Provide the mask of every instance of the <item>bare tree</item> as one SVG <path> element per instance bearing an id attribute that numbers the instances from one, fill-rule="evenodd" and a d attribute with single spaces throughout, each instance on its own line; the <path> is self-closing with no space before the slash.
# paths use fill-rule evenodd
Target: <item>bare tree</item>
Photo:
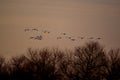
<path id="1" fill-rule="evenodd" d="M 57 80 L 60 74 L 58 74 L 58 67 L 57 63 L 59 62 L 59 58 L 62 56 L 60 51 L 53 49 L 55 50 L 51 51 L 47 49 L 37 50 L 33 50 L 29 49 L 28 57 L 29 56 L 28 58 L 32 67 L 33 72 L 35 77 L 36 77 L 37 80 Z"/>
<path id="2" fill-rule="evenodd" d="M 6 62 L 5 63 L 5 58 L 2 56 L 0 56 L 0 79 L 3 80 L 9 80 L 10 76 L 9 75 L 8 66 Z"/>
<path id="3" fill-rule="evenodd" d="M 0 57 L 0 72 L 2 69 L 3 65 L 5 61 L 5 58 L 1 56 Z"/>
<path id="4" fill-rule="evenodd" d="M 60 63 L 59 68 L 60 66 L 60 71 L 61 71 L 63 76 L 63 80 L 74 80 L 75 79 L 74 74 L 75 74 L 74 71 L 75 73 L 74 68 L 74 56 L 73 52 L 69 51 L 64 53 L 64 57 L 62 57 Z"/>
<path id="5" fill-rule="evenodd" d="M 28 72 L 28 68 L 27 70 L 28 66 L 28 61 L 26 57 L 27 56 L 21 55 L 23 56 L 13 57 L 10 62 L 11 73 L 10 76 L 11 74 L 11 79 L 15 80 L 13 79 L 18 80 L 24 80 L 29 79 L 30 80 L 30 76 Z"/>
<path id="6" fill-rule="evenodd" d="M 0 78 L 2 78 L 3 74 L 4 74 L 3 69 L 5 58 L 1 56 L 0 57 Z"/>
<path id="7" fill-rule="evenodd" d="M 103 78 L 102 74 L 104 73 L 103 71 L 106 65 L 106 58 L 104 48 L 96 42 L 89 42 L 91 43 L 87 43 L 86 46 L 81 47 L 77 47 L 75 51 L 76 59 L 75 63 L 74 66 L 75 64 L 76 76 L 76 80 L 102 80 Z"/>
<path id="8" fill-rule="evenodd" d="M 97 42 L 90 42 L 83 46 L 75 47 L 75 51 L 68 50 L 64 51 L 59 50 L 58 48 L 54 48 L 50 49 L 45 48 L 38 50 L 40 49 L 33 49 L 29 48 L 28 50 L 28 54 L 26 56 L 24 55 L 13 57 L 8 61 L 5 61 L 5 58 L 2 56 L 0 56 L 0 80 L 120 80 L 120 49 L 113 49 L 108 52 L 106 52 L 102 46 Z"/>
<path id="9" fill-rule="evenodd" d="M 108 63 L 106 67 L 106 74 L 103 76 L 105 76 L 107 80 L 120 80 L 120 49 L 113 49 L 109 51 L 108 54 L 108 58 L 107 56 L 108 62 Z"/>

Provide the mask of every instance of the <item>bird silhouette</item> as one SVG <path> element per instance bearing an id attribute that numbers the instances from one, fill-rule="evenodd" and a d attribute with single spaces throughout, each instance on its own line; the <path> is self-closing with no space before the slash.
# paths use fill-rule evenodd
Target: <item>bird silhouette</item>
<path id="1" fill-rule="evenodd" d="M 30 29 L 24 29 L 25 33 L 27 31 L 30 31 Z"/>
<path id="2" fill-rule="evenodd" d="M 34 37 L 30 37 L 30 39 L 34 39 Z"/>
<path id="3" fill-rule="evenodd" d="M 96 39 L 100 40 L 102 38 L 99 37 Z"/>
<path id="4" fill-rule="evenodd" d="M 57 39 L 62 39 L 62 37 L 57 37 Z"/>
<path id="5" fill-rule="evenodd" d="M 38 29 L 36 29 L 34 28 L 34 29 L 31 30 L 38 31 Z"/>
<path id="6" fill-rule="evenodd" d="M 43 30 L 45 31 L 41 31 L 46 34 L 46 33 L 49 34 L 50 32 L 51 31 Z"/>
<path id="7" fill-rule="evenodd" d="M 41 40 L 44 38 L 40 35 L 41 36 L 37 36 L 33 39 Z"/>
<path id="8" fill-rule="evenodd" d="M 81 37 L 81 39 L 84 39 L 84 37 Z"/>
<path id="9" fill-rule="evenodd" d="M 64 35 L 66 35 L 66 33 L 61 33 Z"/>
<path id="10" fill-rule="evenodd" d="M 68 37 L 68 39 L 71 39 L 71 37 Z"/>
<path id="11" fill-rule="evenodd" d="M 93 37 L 88 38 L 91 39 L 93 39 Z"/>
<path id="12" fill-rule="evenodd" d="M 70 39 L 73 41 L 75 41 L 75 39 Z"/>
<path id="13" fill-rule="evenodd" d="M 48 35 L 50 32 L 51 31 L 48 31 Z"/>
<path id="14" fill-rule="evenodd" d="M 44 30 L 43 33 L 48 33 L 48 31 L 46 30 Z"/>

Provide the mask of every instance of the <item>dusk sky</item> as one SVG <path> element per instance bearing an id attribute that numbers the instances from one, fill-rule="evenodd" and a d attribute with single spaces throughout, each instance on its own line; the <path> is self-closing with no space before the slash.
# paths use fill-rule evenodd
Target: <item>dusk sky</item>
<path id="1" fill-rule="evenodd" d="M 49 47 L 72 48 L 76 46 L 81 45 L 85 42 L 86 42 L 90 41 L 89 37 L 91 37 L 95 38 L 92 40 L 97 41 L 109 48 L 118 47 L 120 47 L 120 0 L 0 0 L 0 54 L 3 55 L 7 56 L 20 54 L 26 52 L 27 48 L 40 48 Z M 29 38 L 32 36 L 36 36 L 38 35 L 42 35 L 44 39 L 40 40 L 30 40 Z M 67 36 L 71 36 L 76 40 L 74 41 L 70 41 L 60 34 L 65 32 Z M 40 31 L 30 31 L 26 32 L 23 30 L 27 28 L 31 29 L 35 28 L 39 30 Z M 43 30 L 50 31 L 50 34 L 46 34 L 41 31 L 45 31 Z M 55 39 L 60 36 L 65 38 L 60 40 Z M 78 39 L 78 37 L 82 37 L 86 38 L 82 40 Z M 97 39 L 98 37 L 102 38 L 98 41 Z"/>

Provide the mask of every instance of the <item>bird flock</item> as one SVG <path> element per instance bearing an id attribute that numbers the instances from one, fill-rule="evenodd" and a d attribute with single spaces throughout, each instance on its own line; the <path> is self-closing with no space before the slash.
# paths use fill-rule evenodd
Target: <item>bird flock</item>
<path id="1" fill-rule="evenodd" d="M 35 28 L 26 28 L 25 27 L 24 32 L 34 32 L 32 31 L 36 32 L 40 32 L 38 31 L 42 32 L 40 35 L 32 36 L 29 37 L 29 39 L 40 40 L 44 39 L 43 38 L 43 34 L 42 36 L 43 32 L 45 34 L 50 34 L 50 31 L 46 30 L 44 30 L 40 31 L 39 29 Z"/>
<path id="2" fill-rule="evenodd" d="M 90 37 L 80 36 L 76 36 L 78 37 L 68 35 L 68 33 L 62 32 L 64 33 L 60 33 L 56 38 L 58 40 L 67 39 L 71 41 L 84 40 L 84 39 L 95 40 L 101 40 L 103 38 L 99 37 Z M 29 39 L 40 40 L 44 40 L 42 39 L 46 36 L 42 34 L 51 34 L 51 32 L 47 30 L 41 30 L 40 28 L 40 30 L 37 28 L 26 28 L 25 27 L 24 32 L 33 32 L 31 31 L 37 32 L 41 32 L 41 34 L 40 35 L 30 36 Z"/>
<path id="3" fill-rule="evenodd" d="M 71 40 L 71 41 L 75 41 L 79 39 L 84 40 L 84 39 L 95 40 L 99 40 L 103 38 L 99 37 L 96 38 L 94 37 L 89 37 L 79 36 L 77 37 L 68 35 L 67 33 L 61 33 L 61 36 L 57 37 L 58 40 L 65 38 Z"/>

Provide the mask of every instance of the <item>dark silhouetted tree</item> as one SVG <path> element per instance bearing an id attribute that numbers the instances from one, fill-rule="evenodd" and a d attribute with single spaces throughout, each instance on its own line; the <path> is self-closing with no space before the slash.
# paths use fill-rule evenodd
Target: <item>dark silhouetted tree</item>
<path id="1" fill-rule="evenodd" d="M 105 76 L 107 80 L 120 80 L 120 49 L 113 49 L 108 52 L 107 60 L 108 58 L 108 63 L 106 67 L 106 73 L 103 75 Z"/>
<path id="2" fill-rule="evenodd" d="M 60 71 L 62 72 L 63 80 L 74 80 L 75 79 L 74 74 L 75 74 L 74 63 L 74 55 L 72 51 L 66 51 L 64 54 L 64 55 L 61 59 L 59 67 L 60 67 Z"/>
<path id="3" fill-rule="evenodd" d="M 31 78 L 30 79 L 31 75 L 29 75 L 28 66 L 29 68 L 28 63 L 29 63 L 26 57 L 26 56 L 23 55 L 18 57 L 13 57 L 11 60 L 10 64 L 11 66 L 10 65 L 11 71 L 11 79 L 14 80 L 24 80 L 29 79 L 30 80 Z"/>
<path id="4" fill-rule="evenodd" d="M 75 64 L 76 76 L 76 80 L 102 80 L 103 78 L 102 74 L 104 73 L 103 71 L 105 67 L 107 62 L 104 49 L 99 43 L 95 42 L 89 42 L 91 43 L 87 43 L 85 46 L 81 47 L 77 47 L 75 50 L 76 60 L 74 66 Z"/>
<path id="5" fill-rule="evenodd" d="M 0 56 L 0 80 L 120 80 L 120 49 L 113 49 L 108 52 L 97 42 L 88 42 L 90 43 L 86 43 L 86 45 L 81 47 L 81 46 L 75 48 L 75 51 L 68 50 L 64 51 L 59 50 L 58 48 L 54 48 L 50 49 L 45 48 L 38 50 L 40 49 L 33 49 L 29 48 L 26 56 L 24 55 L 13 57 L 7 61 L 6 61 L 4 57 Z"/>
<path id="6" fill-rule="evenodd" d="M 10 76 L 9 75 L 9 69 L 8 71 L 9 67 L 5 61 L 5 58 L 2 56 L 0 56 L 0 79 L 3 80 L 9 80 Z"/>
<path id="7" fill-rule="evenodd" d="M 60 75 L 58 71 L 59 69 L 58 68 L 58 64 L 60 60 L 61 55 L 62 57 L 61 53 L 62 55 L 61 51 L 56 50 L 58 49 L 55 50 L 55 49 L 52 51 L 51 51 L 47 49 L 37 50 L 33 50 L 29 49 L 29 54 L 28 52 L 29 56 L 28 58 L 29 60 L 31 65 L 31 69 L 34 71 L 32 71 L 34 75 L 37 80 L 57 80 Z"/>

